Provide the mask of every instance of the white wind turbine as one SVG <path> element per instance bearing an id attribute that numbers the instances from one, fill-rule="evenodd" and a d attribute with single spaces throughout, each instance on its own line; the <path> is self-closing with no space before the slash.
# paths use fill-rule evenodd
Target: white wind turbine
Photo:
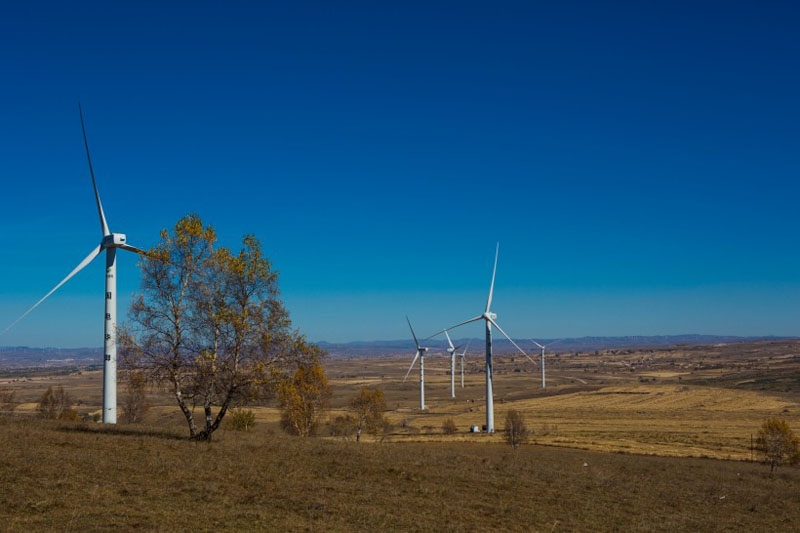
<path id="1" fill-rule="evenodd" d="M 471 341 L 468 341 L 468 342 L 463 352 L 457 356 L 460 358 L 461 381 L 461 387 L 463 390 L 464 386 L 464 366 L 465 356 L 468 349 Z"/>
<path id="2" fill-rule="evenodd" d="M 545 345 L 541 344 L 535 340 L 531 339 L 531 343 L 532 342 L 541 349 L 541 353 L 540 357 L 541 361 L 542 379 L 542 388 L 546 388 L 545 365 L 545 351 L 547 347 L 560 342 L 560 340 L 555 340 Z"/>
<path id="3" fill-rule="evenodd" d="M 3 333 L 9 330 L 38 306 L 54 292 L 85 267 L 105 249 L 106 255 L 104 333 L 103 401 L 102 422 L 115 425 L 117 403 L 116 392 L 116 249 L 121 249 L 141 254 L 145 252 L 126 243 L 126 238 L 124 234 L 110 232 L 104 213 L 97 188 L 88 146 L 82 112 L 79 104 L 79 111 L 84 143 L 102 231 L 102 238 L 100 244 L 71 272 L 49 292 L 11 324 Z"/>
<path id="4" fill-rule="evenodd" d="M 496 252 L 492 277 L 489 294 L 484 312 L 478 316 L 436 333 L 428 338 L 429 339 L 439 335 L 447 331 L 475 321 L 481 320 L 485 320 L 486 348 L 486 400 L 487 404 L 486 421 L 486 430 L 491 433 L 494 432 L 493 387 L 492 341 L 492 325 L 521 352 L 526 357 L 535 364 L 537 363 L 509 337 L 497 323 L 494 319 L 498 316 L 490 311 L 492 301 L 494 284 L 499 250 L 499 242 L 496 248 Z"/>
<path id="5" fill-rule="evenodd" d="M 447 351 L 450 356 L 451 398 L 455 398 L 455 380 L 454 376 L 455 372 L 455 365 L 456 351 L 463 346 L 454 346 L 451 340 L 447 331 L 445 329 L 445 333 L 447 340 L 448 344 Z M 462 356 L 462 389 L 463 387 L 463 353 Z"/>
<path id="6" fill-rule="evenodd" d="M 416 352 L 409 369 L 403 380 L 404 384 L 415 364 L 419 358 L 419 373 L 420 395 L 420 409 L 425 410 L 424 374 L 424 363 L 425 353 L 430 349 L 426 347 L 421 347 L 417 339 L 408 317 L 406 317 L 410 329 L 416 346 Z"/>

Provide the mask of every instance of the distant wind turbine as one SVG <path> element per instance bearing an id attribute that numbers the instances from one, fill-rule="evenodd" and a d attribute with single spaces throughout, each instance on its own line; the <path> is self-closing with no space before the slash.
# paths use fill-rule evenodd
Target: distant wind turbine
<path id="1" fill-rule="evenodd" d="M 460 361 L 461 379 L 461 387 L 463 390 L 464 386 L 464 366 L 465 356 L 468 349 L 471 341 L 468 341 L 467 345 L 464 350 L 461 354 L 459 354 Z"/>
<path id="2" fill-rule="evenodd" d="M 416 352 L 409 369 L 403 380 L 404 384 L 416 362 L 419 359 L 419 374 L 420 396 L 420 409 L 425 410 L 424 372 L 424 363 L 425 353 L 430 349 L 426 347 L 421 347 L 419 343 L 409 320 L 407 316 L 406 316 L 408 324 L 416 346 Z"/>
<path id="3" fill-rule="evenodd" d="M 509 340 L 514 347 L 532 362 L 536 364 L 534 360 L 511 339 L 495 321 L 497 315 L 490 311 L 493 295 L 494 286 L 499 248 L 499 242 L 496 249 L 493 271 L 489 294 L 484 312 L 480 315 L 431 335 L 428 339 L 435 337 L 447 331 L 475 321 L 481 320 L 485 320 L 486 344 L 486 400 L 487 404 L 486 421 L 486 428 L 489 433 L 494 432 L 493 389 L 492 335 L 492 326 L 494 326 L 505 338 Z"/>
<path id="4" fill-rule="evenodd" d="M 542 377 L 542 388 L 546 388 L 545 363 L 545 351 L 547 346 L 551 346 L 561 341 L 559 340 L 555 340 L 545 345 L 541 344 L 535 340 L 531 339 L 531 343 L 532 342 L 541 349 L 541 356 L 540 354 Z"/>
<path id="5" fill-rule="evenodd" d="M 115 424 L 117 403 L 116 387 L 117 383 L 116 374 L 116 332 L 116 250 L 121 249 L 140 254 L 145 254 L 145 252 L 126 243 L 126 238 L 124 234 L 110 232 L 105 216 L 97 188 L 88 146 L 82 111 L 79 104 L 79 111 L 84 143 L 98 211 L 102 234 L 101 243 L 60 282 L 49 292 L 5 329 L 3 334 L 9 330 L 76 274 L 84 268 L 105 249 L 106 255 L 105 288 L 103 391 L 102 423 Z"/>
<path id="6" fill-rule="evenodd" d="M 451 340 L 447 331 L 445 330 L 445 335 L 447 339 L 448 344 L 447 351 L 450 356 L 451 398 L 455 398 L 455 380 L 454 376 L 455 372 L 455 362 L 456 354 L 457 350 L 464 346 L 454 346 Z M 462 389 L 463 387 L 463 358 L 462 360 Z"/>

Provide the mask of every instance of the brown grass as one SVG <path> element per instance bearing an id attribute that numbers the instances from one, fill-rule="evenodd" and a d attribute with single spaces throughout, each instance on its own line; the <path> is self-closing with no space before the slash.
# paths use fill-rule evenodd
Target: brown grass
<path id="1" fill-rule="evenodd" d="M 665 347 L 653 350 L 621 350 L 555 357 L 549 362 L 548 389 L 541 390 L 539 370 L 522 358 L 498 357 L 495 366 L 495 419 L 501 428 L 507 409 L 522 411 L 537 443 L 555 446 L 669 456 L 749 459 L 751 437 L 766 418 L 777 416 L 785 418 L 796 431 L 800 431 L 800 387 L 792 381 L 800 372 L 800 342 L 783 342 L 712 346 Z M 466 389 L 457 388 L 455 400 L 449 398 L 448 358 L 429 357 L 426 374 L 426 395 L 429 408 L 424 414 L 418 410 L 418 386 L 414 372 L 406 383 L 401 383 L 409 362 L 407 357 L 328 360 L 325 365 L 334 391 L 330 416 L 340 415 L 352 396 L 364 385 L 384 388 L 389 409 L 387 416 L 396 425 L 391 441 L 476 441 L 476 437 L 465 432 L 470 425 L 485 423 L 484 377 L 481 358 L 476 354 L 467 363 Z M 81 403 L 77 408 L 81 414 L 100 414 L 101 372 L 85 371 L 68 375 L 29 374 L 21 381 L 20 371 L 10 378 L 0 378 L 0 385 L 13 389 L 22 403 L 17 410 L 22 414 L 33 412 L 34 402 L 49 385 L 62 385 Z M 183 430 L 184 423 L 169 393 L 152 391 L 149 399 L 153 407 L 145 422 Z M 279 412 L 274 405 L 252 407 L 258 421 L 256 432 L 278 431 Z M 455 435 L 444 435 L 441 427 L 451 417 L 459 429 Z M 502 442 L 502 437 L 479 436 L 480 442 Z"/>
<path id="2" fill-rule="evenodd" d="M 480 443 L 412 443 L 358 444 L 333 440 L 292 438 L 281 434 L 220 432 L 219 440 L 210 444 L 190 442 L 164 427 L 108 427 L 19 419 L 4 425 L 0 438 L 0 522 L 6 531 L 127 529 L 184 530 L 461 530 L 472 529 L 526 531 L 787 531 L 800 520 L 800 470 L 784 468 L 771 478 L 763 465 L 723 461 L 634 456 L 525 445 L 514 453 L 508 446 Z"/>

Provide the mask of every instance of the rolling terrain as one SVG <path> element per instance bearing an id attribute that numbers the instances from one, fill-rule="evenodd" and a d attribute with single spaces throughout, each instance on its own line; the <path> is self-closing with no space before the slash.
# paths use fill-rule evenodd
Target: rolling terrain
<path id="1" fill-rule="evenodd" d="M 324 363 L 334 389 L 329 417 L 341 413 L 361 386 L 384 388 L 393 431 L 381 443 L 368 435 L 361 444 L 329 437 L 323 424 L 320 438 L 302 439 L 285 436 L 278 426 L 279 410 L 273 405 L 252 406 L 258 422 L 251 434 L 219 431 L 210 445 L 185 441 L 185 423 L 167 392 L 151 390 L 152 407 L 143 425 L 106 427 L 91 423 L 32 421 L 36 400 L 48 385 L 61 384 L 70 391 L 82 415 L 98 413 L 101 400 L 101 373 L 95 370 L 13 372 L 0 379 L 0 386 L 15 389 L 21 404 L 0 438 L 4 493 L 0 501 L 0 513 L 9 531 L 46 528 L 251 529 L 255 527 L 297 529 L 482 529 L 547 531 L 611 530 L 648 531 L 744 529 L 786 531 L 800 518 L 800 470 L 782 467 L 774 477 L 765 466 L 751 462 L 751 437 L 765 418 L 778 415 L 800 430 L 800 343 L 793 341 L 762 342 L 601 350 L 547 355 L 548 385 L 542 390 L 540 369 L 521 357 L 501 356 L 495 362 L 495 418 L 501 430 L 507 409 L 521 410 L 532 432 L 531 443 L 514 452 L 503 441 L 503 435 L 469 434 L 467 427 L 485 422 L 483 356 L 468 353 L 464 390 L 457 385 L 455 400 L 449 397 L 449 358 L 433 354 L 426 359 L 427 411 L 419 412 L 417 370 L 402 383 L 411 357 L 331 358 Z M 452 417 L 459 432 L 446 436 L 440 428 Z M 110 514 L 100 508 L 106 504 L 115 511 Z"/>

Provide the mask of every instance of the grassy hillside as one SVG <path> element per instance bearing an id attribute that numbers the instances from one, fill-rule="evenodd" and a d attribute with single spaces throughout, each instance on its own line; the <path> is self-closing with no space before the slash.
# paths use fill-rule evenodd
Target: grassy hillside
<path id="1" fill-rule="evenodd" d="M 213 444 L 190 443 L 167 428 L 104 427 L 20 419 L 4 422 L 0 440 L 0 522 L 6 531 L 114 529 L 205 530 L 261 529 L 318 530 L 461 530 L 469 528 L 527 531 L 709 531 L 713 530 L 788 531 L 800 521 L 800 470 L 784 468 L 771 478 L 766 467 L 756 464 L 713 460 L 636 456 L 528 445 L 516 452 L 503 445 L 480 442 L 362 443 L 293 438 L 275 433 L 237 434 L 222 432 Z"/>

